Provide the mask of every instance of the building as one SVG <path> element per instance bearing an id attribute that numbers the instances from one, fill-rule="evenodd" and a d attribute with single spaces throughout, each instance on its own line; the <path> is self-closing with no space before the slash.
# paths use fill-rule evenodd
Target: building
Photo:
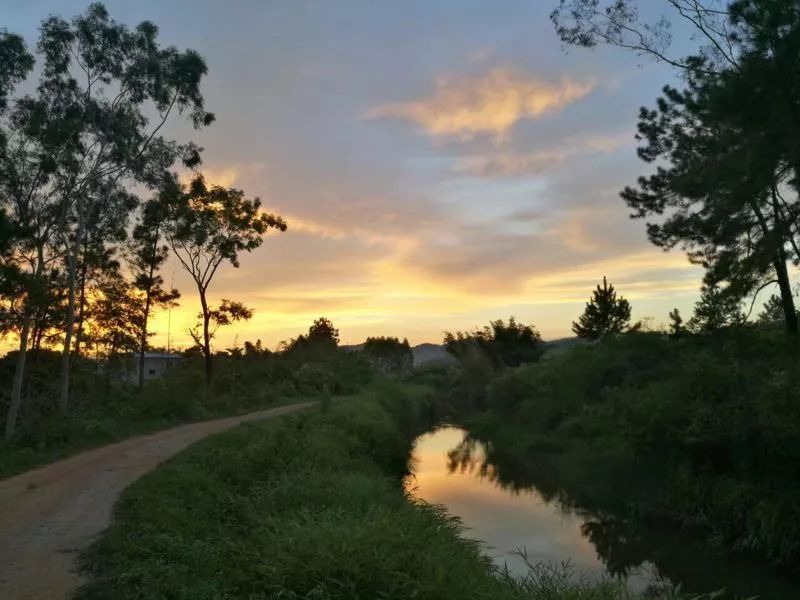
<path id="1" fill-rule="evenodd" d="M 160 377 L 172 368 L 182 359 L 182 355 L 173 353 L 159 352 L 145 352 L 144 359 L 144 379 L 148 380 Z M 132 381 L 137 382 L 139 377 L 139 355 L 135 354 L 132 358 L 133 363 L 130 370 L 131 377 Z"/>

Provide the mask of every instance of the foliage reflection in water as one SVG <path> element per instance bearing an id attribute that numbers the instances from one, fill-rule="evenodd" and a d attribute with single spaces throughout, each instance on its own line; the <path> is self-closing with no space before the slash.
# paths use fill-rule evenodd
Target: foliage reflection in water
<path id="1" fill-rule="evenodd" d="M 742 597 L 757 596 L 762 600 L 773 600 L 800 597 L 800 584 L 766 567 L 754 566 L 750 561 L 715 555 L 697 546 L 688 534 L 639 522 L 630 515 L 601 514 L 579 505 L 548 476 L 536 477 L 536 465 L 516 466 L 490 445 L 468 435 L 461 428 L 440 427 L 417 438 L 412 456 L 412 473 L 405 485 L 415 497 L 444 506 L 463 521 L 468 536 L 486 543 L 486 552 L 501 566 L 520 576 L 527 574 L 531 563 L 559 567 L 567 563 L 575 577 L 590 579 L 621 578 L 632 592 L 679 587 L 685 591 L 698 593 L 727 588 Z"/>

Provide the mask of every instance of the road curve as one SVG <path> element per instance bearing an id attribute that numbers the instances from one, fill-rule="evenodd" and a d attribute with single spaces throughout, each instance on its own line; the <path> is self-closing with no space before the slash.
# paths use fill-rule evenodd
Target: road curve
<path id="1" fill-rule="evenodd" d="M 309 408 L 314 402 L 279 407 L 239 416 L 189 424 L 90 450 L 61 461 L 0 481 L 0 600 L 57 600 L 67 598 L 83 582 L 77 567 L 78 557 L 110 523 L 114 504 L 123 489 L 141 476 L 194 442 L 242 423 L 266 419 Z"/>

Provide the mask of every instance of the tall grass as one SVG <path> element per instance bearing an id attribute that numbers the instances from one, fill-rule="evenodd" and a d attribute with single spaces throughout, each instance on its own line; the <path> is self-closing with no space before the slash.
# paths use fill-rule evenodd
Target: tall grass
<path id="1" fill-rule="evenodd" d="M 461 538 L 461 524 L 442 509 L 413 499 L 405 494 L 401 485 L 412 438 L 430 418 L 434 405 L 425 387 L 381 383 L 356 396 L 334 399 L 327 410 L 291 416 L 274 421 L 247 425 L 199 443 L 127 489 L 117 508 L 116 521 L 86 558 L 91 579 L 78 593 L 78 600 L 118 600 L 138 598 L 207 599 L 451 599 L 608 600 L 626 597 L 618 584 L 570 584 L 556 574 L 540 572 L 521 582 L 497 570 L 481 552 L 480 544 Z"/>

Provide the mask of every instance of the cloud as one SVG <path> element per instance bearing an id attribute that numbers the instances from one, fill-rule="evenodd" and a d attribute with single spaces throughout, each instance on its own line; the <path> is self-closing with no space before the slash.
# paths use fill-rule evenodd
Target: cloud
<path id="1" fill-rule="evenodd" d="M 565 164 L 573 158 L 595 154 L 609 153 L 626 146 L 631 146 L 636 142 L 633 133 L 627 131 L 616 134 L 583 136 L 569 138 L 553 147 L 528 153 L 514 152 L 494 152 L 484 155 L 468 156 L 458 160 L 453 169 L 458 173 L 487 178 L 544 174 Z"/>
<path id="2" fill-rule="evenodd" d="M 409 120 L 417 123 L 433 136 L 456 136 L 462 139 L 470 139 L 479 134 L 490 134 L 500 141 L 520 119 L 534 119 L 555 111 L 589 94 L 594 87 L 592 83 L 577 82 L 565 77 L 558 83 L 545 82 L 527 76 L 513 69 L 497 67 L 482 76 L 474 77 L 448 75 L 438 79 L 434 94 L 429 99 L 399 103 L 391 103 L 374 108 L 368 115 L 373 118 L 397 118 Z"/>

